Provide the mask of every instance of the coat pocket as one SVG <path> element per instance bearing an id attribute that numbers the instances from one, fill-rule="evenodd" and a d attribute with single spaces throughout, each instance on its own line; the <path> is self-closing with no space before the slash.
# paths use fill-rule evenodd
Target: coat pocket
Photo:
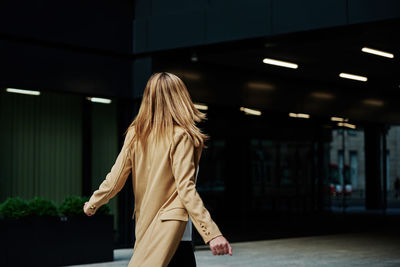
<path id="1" fill-rule="evenodd" d="M 188 221 L 188 215 L 187 211 L 183 208 L 172 208 L 174 209 L 165 210 L 160 213 L 160 220 L 162 221 L 171 220 Z"/>

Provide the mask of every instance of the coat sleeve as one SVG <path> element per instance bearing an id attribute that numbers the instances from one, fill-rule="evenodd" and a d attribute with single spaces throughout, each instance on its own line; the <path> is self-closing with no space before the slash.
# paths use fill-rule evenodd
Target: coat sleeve
<path id="1" fill-rule="evenodd" d="M 193 224 L 206 244 L 215 237 L 222 235 L 218 227 L 212 219 L 209 212 L 204 206 L 203 202 L 196 189 L 195 184 L 195 175 L 196 171 L 195 158 L 195 150 L 193 142 L 188 135 L 184 133 L 174 140 L 173 146 L 171 149 L 171 156 L 172 170 L 177 188 L 178 194 L 190 217 L 191 217 Z"/>
<path id="2" fill-rule="evenodd" d="M 115 162 L 110 171 L 106 176 L 105 180 L 101 183 L 98 189 L 94 191 L 88 202 L 88 204 L 85 211 L 89 211 L 90 214 L 95 214 L 99 207 L 109 202 L 109 200 L 115 196 L 123 187 L 130 173 L 132 168 L 132 164 L 131 149 L 130 144 L 133 137 L 133 129 L 130 129 L 126 135 L 122 149 L 117 157 Z"/>

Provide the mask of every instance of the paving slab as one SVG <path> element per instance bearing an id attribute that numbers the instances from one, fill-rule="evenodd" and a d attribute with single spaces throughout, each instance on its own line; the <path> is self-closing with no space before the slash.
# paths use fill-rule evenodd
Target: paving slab
<path id="1" fill-rule="evenodd" d="M 362 232 L 358 233 L 351 233 L 327 235 L 279 239 L 260 241 L 232 243 L 233 256 L 213 256 L 207 246 L 202 246 L 196 247 L 195 255 L 198 267 L 219 267 L 226 266 L 239 267 L 249 266 L 253 267 L 268 266 L 336 266 L 400 266 L 400 237 L 399 233 L 381 232 Z M 132 254 L 132 249 L 118 249 L 113 252 L 115 260 L 112 262 L 74 266 L 90 266 L 94 267 L 107 266 L 127 266 Z"/>

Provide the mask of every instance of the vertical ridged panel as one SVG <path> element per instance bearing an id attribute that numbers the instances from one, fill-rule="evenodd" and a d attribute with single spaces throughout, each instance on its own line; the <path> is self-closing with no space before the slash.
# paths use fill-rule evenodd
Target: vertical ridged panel
<path id="1" fill-rule="evenodd" d="M 97 189 L 108 173 L 113 165 L 119 152 L 118 139 L 117 110 L 114 102 L 108 105 L 96 103 L 92 103 L 92 179 L 92 189 L 93 191 Z M 116 197 L 110 200 L 109 204 L 115 220 L 114 225 L 117 226 L 117 200 L 118 194 Z"/>
<path id="2" fill-rule="evenodd" d="M 81 159 L 82 151 L 81 114 L 81 97 L 72 95 L 55 94 L 46 92 L 39 96 L 32 96 L 7 93 L 1 91 L 1 123 L 2 127 L 1 134 L 0 167 L 2 171 L 1 178 L 0 201 L 11 196 L 18 196 L 28 199 L 39 196 L 52 200 L 59 204 L 68 195 L 81 195 Z"/>

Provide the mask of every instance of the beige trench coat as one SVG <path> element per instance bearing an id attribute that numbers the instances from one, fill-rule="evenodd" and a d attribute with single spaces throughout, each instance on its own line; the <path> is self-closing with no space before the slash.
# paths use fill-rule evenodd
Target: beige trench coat
<path id="1" fill-rule="evenodd" d="M 132 173 L 133 190 L 135 199 L 135 208 L 131 219 L 135 218 L 135 233 L 136 239 L 133 255 L 129 263 L 128 267 L 162 267 L 167 266 L 175 252 L 183 235 L 189 214 L 195 227 L 206 244 L 215 237 L 222 235 L 218 227 L 212 219 L 195 188 L 195 177 L 203 147 L 195 148 L 188 134 L 181 127 L 175 126 L 173 140 L 170 144 L 162 143 L 155 145 L 150 136 L 146 150 L 142 151 L 142 147 L 131 142 L 134 135 L 134 129 L 128 131 L 122 148 L 113 166 L 105 179 L 91 197 L 87 206 L 90 212 L 95 213 L 98 208 L 106 203 L 122 189 L 128 176 Z"/>

